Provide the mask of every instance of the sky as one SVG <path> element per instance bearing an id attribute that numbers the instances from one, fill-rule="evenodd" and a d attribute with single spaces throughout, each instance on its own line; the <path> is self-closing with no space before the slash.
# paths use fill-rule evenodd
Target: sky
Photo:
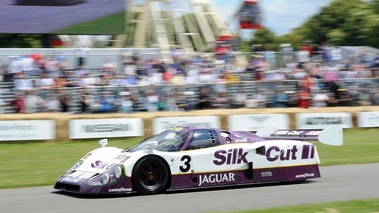
<path id="1" fill-rule="evenodd" d="M 333 1 L 331 0 L 260 0 L 261 8 L 263 11 L 263 22 L 264 26 L 268 28 L 277 35 L 283 35 L 289 33 L 294 28 L 299 26 L 313 15 L 318 13 L 322 7 L 327 6 Z M 213 0 L 213 4 L 217 10 L 225 20 L 230 20 L 232 16 L 241 4 L 242 0 Z"/>

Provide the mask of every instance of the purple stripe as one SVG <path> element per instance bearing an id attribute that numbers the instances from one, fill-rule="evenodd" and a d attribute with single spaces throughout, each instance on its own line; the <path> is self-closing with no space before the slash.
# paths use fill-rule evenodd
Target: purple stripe
<path id="1" fill-rule="evenodd" d="M 303 159 L 308 159 L 309 155 L 309 151 L 310 145 L 303 145 L 302 158 Z"/>

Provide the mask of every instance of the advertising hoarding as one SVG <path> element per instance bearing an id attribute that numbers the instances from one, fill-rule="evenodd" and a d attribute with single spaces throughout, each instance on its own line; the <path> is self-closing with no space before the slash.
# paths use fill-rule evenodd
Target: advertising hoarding
<path id="1" fill-rule="evenodd" d="M 14 120 L 10 121 L 0 121 L 0 141 L 19 141 L 40 140 L 48 140 L 56 138 L 55 125 L 55 121 L 51 120 Z"/>
<path id="2" fill-rule="evenodd" d="M 143 136 L 144 134 L 143 120 L 140 118 L 117 118 L 113 119 L 77 119 L 69 121 L 69 139 L 78 139 L 101 138 L 127 137 Z"/>

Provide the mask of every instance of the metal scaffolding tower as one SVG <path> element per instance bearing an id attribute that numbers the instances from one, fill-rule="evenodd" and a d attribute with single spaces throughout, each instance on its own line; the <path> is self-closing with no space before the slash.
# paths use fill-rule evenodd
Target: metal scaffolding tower
<path id="1" fill-rule="evenodd" d="M 164 52 L 168 51 L 173 47 L 179 46 L 187 53 L 191 53 L 197 51 L 205 51 L 209 50 L 213 47 L 216 40 L 219 35 L 230 34 L 225 21 L 221 17 L 214 7 L 212 0 L 129 0 L 127 6 L 126 35 L 119 36 L 116 40 L 122 40 L 125 42 L 118 42 L 114 43 L 120 47 L 151 48 L 159 48 Z"/>

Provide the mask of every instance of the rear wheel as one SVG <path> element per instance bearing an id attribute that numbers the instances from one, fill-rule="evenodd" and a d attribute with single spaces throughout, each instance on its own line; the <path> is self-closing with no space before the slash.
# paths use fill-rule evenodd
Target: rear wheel
<path id="1" fill-rule="evenodd" d="M 139 193 L 144 194 L 150 194 L 148 195 L 162 193 L 166 188 L 169 178 L 169 172 L 167 167 L 163 161 L 159 157 L 153 156 L 146 156 L 137 162 L 133 170 L 132 177 L 133 185 Z"/>

